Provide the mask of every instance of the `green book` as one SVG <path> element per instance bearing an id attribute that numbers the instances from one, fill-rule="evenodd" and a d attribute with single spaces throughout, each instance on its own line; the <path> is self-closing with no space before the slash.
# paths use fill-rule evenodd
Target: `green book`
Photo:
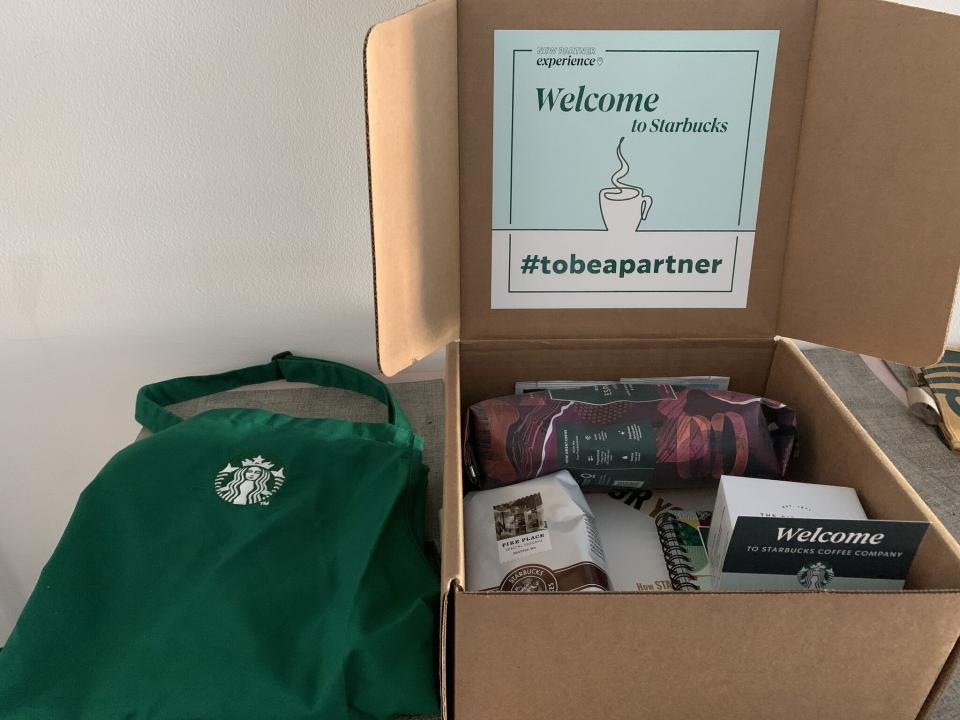
<path id="1" fill-rule="evenodd" d="M 673 589 L 679 591 L 701 591 L 713 589 L 713 576 L 707 552 L 707 545 L 712 511 L 703 511 L 667 510 L 657 516 L 656 523 L 662 551 Z"/>

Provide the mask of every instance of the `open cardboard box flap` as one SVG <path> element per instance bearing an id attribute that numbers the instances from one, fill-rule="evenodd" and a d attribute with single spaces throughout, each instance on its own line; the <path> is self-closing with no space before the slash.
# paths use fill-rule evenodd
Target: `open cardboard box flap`
<path id="1" fill-rule="evenodd" d="M 656 0 L 636 3 L 527 0 L 437 0 L 372 28 L 366 46 L 367 109 L 379 364 L 390 376 L 450 341 L 557 338 L 767 338 L 782 334 L 916 365 L 930 364 L 941 356 L 960 266 L 960 132 L 960 79 L 955 48 L 960 47 L 960 18 L 874 0 L 719 0 L 710 4 Z M 493 32 L 494 28 L 780 29 L 780 38 L 748 302 L 745 309 L 652 309 L 496 310 L 490 309 Z"/>

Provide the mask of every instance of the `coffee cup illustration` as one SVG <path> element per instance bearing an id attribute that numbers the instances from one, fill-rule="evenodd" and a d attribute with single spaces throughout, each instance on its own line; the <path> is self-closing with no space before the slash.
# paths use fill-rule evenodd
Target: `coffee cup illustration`
<path id="1" fill-rule="evenodd" d="M 641 222 L 645 221 L 653 204 L 653 198 L 643 193 L 643 188 L 624 183 L 623 179 L 628 173 L 630 168 L 622 152 L 623 136 L 617 145 L 617 156 L 621 166 L 611 177 L 612 187 L 602 189 L 599 194 L 600 209 L 607 231 L 636 231 Z"/>

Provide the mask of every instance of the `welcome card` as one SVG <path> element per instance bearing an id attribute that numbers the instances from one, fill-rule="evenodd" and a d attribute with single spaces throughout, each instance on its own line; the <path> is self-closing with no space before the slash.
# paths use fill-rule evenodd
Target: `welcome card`
<path id="1" fill-rule="evenodd" d="M 743 477 L 723 476 L 720 481 L 709 544 L 709 552 L 715 579 L 715 590 L 781 590 L 794 591 L 823 589 L 885 591 L 902 589 L 914 556 L 930 523 L 920 521 L 868 520 L 853 488 Z"/>
<path id="2" fill-rule="evenodd" d="M 501 30 L 495 31 L 492 256 L 491 296 L 493 308 L 720 307 L 733 308 L 746 306 L 764 153 L 779 31 L 553 31 Z"/>

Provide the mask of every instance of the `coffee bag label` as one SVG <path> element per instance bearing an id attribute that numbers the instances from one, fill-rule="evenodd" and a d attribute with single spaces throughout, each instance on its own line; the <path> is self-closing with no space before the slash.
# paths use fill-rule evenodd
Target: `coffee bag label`
<path id="1" fill-rule="evenodd" d="M 602 591 L 610 588 L 603 547 L 585 497 L 569 472 L 562 470 L 510 486 L 466 493 L 463 506 L 466 585 L 468 590 L 519 592 Z"/>
<path id="2" fill-rule="evenodd" d="M 653 480 L 656 467 L 656 435 L 652 423 L 645 421 L 611 422 L 601 425 L 558 420 L 555 424 L 559 460 L 580 485 L 593 488 L 614 487 L 639 488 Z"/>
<path id="3" fill-rule="evenodd" d="M 551 31 L 497 30 L 494 41 L 494 122 L 491 304 L 493 308 L 746 307 L 766 136 L 779 31 Z"/>
<path id="4" fill-rule="evenodd" d="M 552 547 L 548 528 L 544 516 L 544 504 L 539 492 L 493 507 L 494 520 L 500 563 L 510 563 L 526 557 L 549 551 Z"/>

